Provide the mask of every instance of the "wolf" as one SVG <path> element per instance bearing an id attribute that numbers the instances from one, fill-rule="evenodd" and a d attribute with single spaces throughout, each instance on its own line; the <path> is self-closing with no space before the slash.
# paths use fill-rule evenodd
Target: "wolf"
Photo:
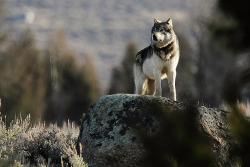
<path id="1" fill-rule="evenodd" d="M 136 56 L 135 62 L 133 68 L 134 73 L 135 91 L 136 94 L 145 94 L 157 96 L 162 96 L 161 80 L 167 78 L 168 80 L 168 84 L 170 88 L 170 98 L 176 101 L 176 89 L 175 85 L 176 75 L 176 70 L 179 60 L 180 55 L 179 46 L 179 42 L 177 36 L 174 31 L 173 26 L 172 19 L 170 18 L 164 22 L 154 18 L 154 24 L 151 31 L 151 45 L 138 52 Z"/>

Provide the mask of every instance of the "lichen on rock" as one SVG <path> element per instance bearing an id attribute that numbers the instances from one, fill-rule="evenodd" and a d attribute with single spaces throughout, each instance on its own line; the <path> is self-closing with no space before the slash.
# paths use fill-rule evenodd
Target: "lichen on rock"
<path id="1" fill-rule="evenodd" d="M 143 166 L 143 158 L 145 151 L 144 145 L 141 141 L 139 133 L 143 132 L 150 136 L 155 134 L 161 128 L 160 125 L 156 110 L 162 109 L 166 112 L 186 112 L 187 104 L 174 101 L 164 97 L 146 96 L 123 94 L 115 94 L 117 95 L 112 95 L 100 97 L 89 109 L 88 113 L 84 118 L 82 124 L 79 137 L 79 142 L 82 146 L 82 153 L 84 160 L 88 163 L 90 167 L 96 167 L 103 166 L 108 167 L 127 166 L 131 167 L 136 166 Z M 217 156 L 218 165 L 230 164 L 227 154 L 229 144 L 227 139 L 230 138 L 228 131 L 228 127 L 226 122 L 227 112 L 219 110 L 207 108 L 203 106 L 196 106 L 194 108 L 200 123 L 201 131 L 205 132 L 210 139 L 214 147 L 213 151 Z"/>

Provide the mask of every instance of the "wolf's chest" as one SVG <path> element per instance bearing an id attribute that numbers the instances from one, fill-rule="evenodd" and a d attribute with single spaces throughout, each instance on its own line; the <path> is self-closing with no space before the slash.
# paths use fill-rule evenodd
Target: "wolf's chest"
<path id="1" fill-rule="evenodd" d="M 154 53 L 153 53 L 152 57 L 151 57 L 148 59 L 146 59 L 143 65 L 143 70 L 144 74 L 149 77 L 149 78 L 154 79 L 156 72 L 157 71 L 161 71 L 162 75 L 166 76 L 165 75 L 170 69 L 171 71 L 172 61 L 170 60 L 165 61 L 163 60 Z"/>
<path id="2" fill-rule="evenodd" d="M 158 70 L 162 70 L 168 68 L 170 66 L 171 66 L 172 61 L 171 58 L 171 54 L 163 55 L 162 56 L 164 57 L 161 57 L 154 52 L 152 58 L 152 62 L 155 68 L 160 69 Z"/>

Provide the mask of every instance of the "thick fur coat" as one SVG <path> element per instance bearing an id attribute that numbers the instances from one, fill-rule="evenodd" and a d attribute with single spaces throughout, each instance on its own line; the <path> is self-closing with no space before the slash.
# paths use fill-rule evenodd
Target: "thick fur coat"
<path id="1" fill-rule="evenodd" d="M 176 100 L 176 87 L 175 89 L 176 70 L 180 55 L 178 39 L 173 29 L 172 19 L 171 21 L 170 17 L 166 22 L 162 22 L 156 19 L 154 21 L 154 25 L 151 31 L 151 45 L 142 50 L 137 53 L 134 68 L 135 94 L 145 94 L 158 96 L 162 96 L 161 80 L 167 78 L 168 78 L 168 82 L 170 89 L 170 95 L 171 99 Z"/>

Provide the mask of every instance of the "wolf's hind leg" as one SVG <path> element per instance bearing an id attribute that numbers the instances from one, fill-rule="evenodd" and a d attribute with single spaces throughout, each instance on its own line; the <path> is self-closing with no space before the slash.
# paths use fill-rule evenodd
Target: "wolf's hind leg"
<path id="1" fill-rule="evenodd" d="M 175 83 L 176 75 L 176 71 L 175 70 L 173 71 L 168 72 L 167 77 L 168 75 L 168 82 L 170 90 L 170 98 L 176 101 L 176 90 Z"/>
<path id="2" fill-rule="evenodd" d="M 155 80 L 149 79 L 147 79 L 147 94 L 150 95 L 154 95 L 155 91 Z"/>
<path id="3" fill-rule="evenodd" d="M 144 80 L 142 78 L 138 79 L 139 78 L 135 79 L 135 94 L 140 94 L 138 95 L 145 94 L 145 89 Z"/>
<path id="4" fill-rule="evenodd" d="M 144 85 L 145 80 L 145 76 L 142 72 L 139 66 L 135 65 L 134 66 L 134 74 L 135 90 L 135 94 L 139 94 L 140 95 L 145 93 L 145 83 Z"/>

